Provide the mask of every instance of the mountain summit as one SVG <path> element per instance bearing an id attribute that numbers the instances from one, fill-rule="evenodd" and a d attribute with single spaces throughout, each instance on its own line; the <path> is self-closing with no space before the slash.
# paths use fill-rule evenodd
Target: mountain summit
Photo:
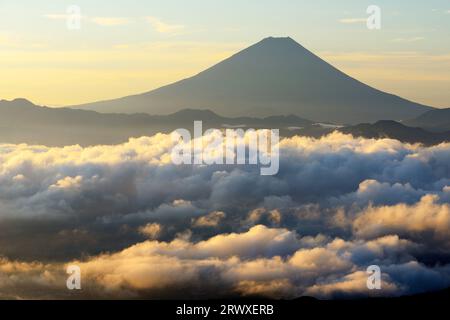
<path id="1" fill-rule="evenodd" d="M 275 38 L 269 37 L 257 43 L 204 71 L 194 76 L 146 93 L 126 97 L 118 99 L 98 102 L 71 107 L 104 112 L 166 114 L 187 108 L 208 109 L 224 116 L 264 116 L 293 114 L 313 120 L 343 123 L 373 122 L 381 119 L 390 120 L 410 119 L 432 109 L 427 107 L 375 89 L 348 76 L 315 55 L 290 38 Z"/>

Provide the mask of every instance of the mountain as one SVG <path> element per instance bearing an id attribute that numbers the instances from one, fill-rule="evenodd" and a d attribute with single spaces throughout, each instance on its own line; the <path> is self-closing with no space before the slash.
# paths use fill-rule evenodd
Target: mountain
<path id="1" fill-rule="evenodd" d="M 427 107 L 375 89 L 348 76 L 321 59 L 290 38 L 274 38 L 270 37 L 261 41 L 204 71 L 194 76 L 146 93 L 105 101 L 96 102 L 71 107 L 102 112 L 168 114 L 187 108 L 208 109 L 219 114 L 230 117 L 245 116 L 267 116 L 292 114 L 316 121 L 338 123 L 342 124 L 349 123 L 372 122 L 383 119 L 398 120 L 411 119 L 433 108 Z"/>
<path id="2" fill-rule="evenodd" d="M 182 110 L 170 115 L 159 115 L 153 116 L 146 114 L 105 114 L 92 111 L 78 110 L 66 108 L 52 108 L 37 106 L 25 99 L 16 99 L 12 101 L 0 100 L 0 143 L 17 143 L 40 144 L 51 146 L 60 146 L 78 144 L 82 145 L 113 144 L 125 142 L 131 137 L 150 136 L 159 132 L 169 133 L 178 128 L 185 128 L 193 131 L 193 121 L 198 120 L 203 120 L 203 129 L 235 127 L 252 128 L 278 128 L 290 132 L 289 127 L 303 127 L 312 126 L 313 122 L 294 116 L 277 116 L 259 119 L 250 117 L 228 118 L 220 116 L 208 110 Z"/>
<path id="3" fill-rule="evenodd" d="M 351 134 L 356 137 L 375 138 L 390 138 L 409 143 L 421 143 L 425 145 L 433 145 L 445 142 L 450 142 L 450 131 L 440 133 L 427 131 L 421 128 L 413 127 L 409 127 L 394 121 L 385 120 L 383 121 L 379 121 L 373 124 L 362 124 L 341 128 L 338 130 L 347 134 Z"/>
<path id="4" fill-rule="evenodd" d="M 431 110 L 411 120 L 405 121 L 406 125 L 419 127 L 424 128 L 431 131 L 450 131 L 450 108 L 445 109 L 437 109 Z"/>

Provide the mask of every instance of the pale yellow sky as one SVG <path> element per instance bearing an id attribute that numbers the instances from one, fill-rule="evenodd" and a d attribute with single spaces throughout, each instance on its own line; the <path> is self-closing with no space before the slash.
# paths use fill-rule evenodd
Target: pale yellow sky
<path id="1" fill-rule="evenodd" d="M 371 32 L 364 24 L 368 2 L 361 0 L 333 1 L 249 0 L 230 3 L 230 0 L 195 0 L 187 5 L 184 0 L 131 2 L 123 0 L 108 1 L 70 0 L 51 1 L 0 0 L 0 99 L 27 98 L 40 105 L 59 106 L 85 103 L 145 92 L 193 75 L 268 36 L 290 36 L 307 48 L 346 73 L 372 86 L 417 102 L 437 107 L 450 107 L 450 8 L 447 0 L 430 0 L 426 2 L 410 2 L 407 6 L 401 1 L 378 0 L 382 15 L 382 28 Z M 67 8 L 76 2 L 82 15 L 79 30 L 67 30 Z"/>
<path id="2" fill-rule="evenodd" d="M 118 45 L 107 50 L 76 50 L 66 51 L 50 50 L 30 51 L 18 49 L 0 52 L 0 60 L 2 64 L 0 82 L 0 98 L 5 99 L 13 99 L 22 96 L 39 104 L 54 106 L 63 106 L 119 97 L 144 92 L 193 75 L 241 50 L 250 44 L 241 43 L 156 42 L 155 43 L 136 45 Z M 319 56 L 355 78 L 379 89 L 422 103 L 440 107 L 448 107 L 450 82 L 450 55 L 428 55 L 415 52 L 374 53 L 354 52 L 317 52 Z"/>
<path id="3" fill-rule="evenodd" d="M 236 51 L 244 48 L 246 44 L 193 43 L 189 42 L 169 43 L 157 42 L 150 44 L 134 45 L 130 46 L 122 45 L 103 50 L 37 51 L 14 50 L 10 51 L 0 51 L 0 60 L 2 64 L 0 82 L 0 97 L 4 99 L 11 99 L 19 97 L 24 97 L 36 103 L 54 106 L 62 106 L 118 97 L 147 91 L 158 87 L 193 75 L 231 55 Z"/>

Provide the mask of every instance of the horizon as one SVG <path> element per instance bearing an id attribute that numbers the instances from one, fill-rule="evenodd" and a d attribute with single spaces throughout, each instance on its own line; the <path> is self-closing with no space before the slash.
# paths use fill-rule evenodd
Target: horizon
<path id="1" fill-rule="evenodd" d="M 344 4 L 326 4 L 329 10 L 325 13 L 319 9 L 321 1 L 316 4 L 309 4 L 302 1 L 275 6 L 268 1 L 256 8 L 249 4 L 219 3 L 223 17 L 211 20 L 214 15 L 214 6 L 208 6 L 203 0 L 192 4 L 192 15 L 182 15 L 186 5 L 176 0 L 166 4 L 128 2 L 125 9 L 121 10 L 121 0 L 109 5 L 101 3 L 91 4 L 87 1 L 78 1 L 82 13 L 81 30 L 67 30 L 64 17 L 69 0 L 56 4 L 48 0 L 42 4 L 29 3 L 25 6 L 9 1 L 0 1 L 0 12 L 8 12 L 0 22 L 0 56 L 6 63 L 0 70 L 4 76 L 0 81 L 0 98 L 9 100 L 20 97 L 28 99 L 39 105 L 54 106 L 68 106 L 118 98 L 150 91 L 195 75 L 263 39 L 273 36 L 288 36 L 324 60 L 350 76 L 370 86 L 415 102 L 438 108 L 450 108 L 450 75 L 450 41 L 443 41 L 449 37 L 450 13 L 446 1 L 434 0 L 426 6 L 416 2 L 407 6 L 379 1 L 383 7 L 382 26 L 381 30 L 368 30 L 363 23 L 368 2 L 349 1 Z M 239 6 L 240 10 L 236 16 L 233 6 Z M 282 22 L 275 18 L 277 13 L 284 18 Z M 258 18 L 251 10 L 260 13 Z M 20 19 L 12 19 L 20 13 Z"/>

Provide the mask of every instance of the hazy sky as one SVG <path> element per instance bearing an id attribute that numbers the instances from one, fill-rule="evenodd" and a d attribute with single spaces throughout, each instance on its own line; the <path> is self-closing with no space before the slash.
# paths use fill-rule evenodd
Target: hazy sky
<path id="1" fill-rule="evenodd" d="M 54 105 L 67 105 L 117 97 L 147 91 L 194 74 L 267 36 L 290 36 L 307 48 L 350 75 L 377 88 L 423 103 L 439 107 L 450 107 L 450 0 L 411 1 L 363 0 L 322 1 L 264 0 L 167 0 L 163 1 L 141 0 L 57 0 L 0 0 L 0 99 L 26 97 L 39 104 Z M 382 30 L 368 30 L 365 22 L 367 5 L 378 5 L 382 11 Z M 83 17 L 80 30 L 69 30 L 66 25 L 66 10 L 69 5 L 79 5 Z"/>

